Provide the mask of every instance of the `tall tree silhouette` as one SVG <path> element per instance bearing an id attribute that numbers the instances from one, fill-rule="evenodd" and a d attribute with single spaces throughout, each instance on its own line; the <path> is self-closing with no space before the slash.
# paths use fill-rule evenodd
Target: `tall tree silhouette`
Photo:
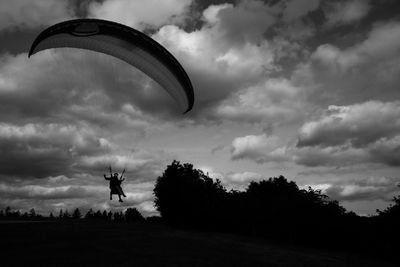
<path id="1" fill-rule="evenodd" d="M 72 218 L 76 219 L 80 219 L 82 216 L 81 212 L 80 212 L 79 208 L 76 208 L 73 213 L 72 216 Z"/>
<path id="2" fill-rule="evenodd" d="M 187 225 L 213 225 L 218 218 L 217 214 L 220 209 L 218 208 L 222 202 L 221 200 L 226 192 L 219 180 L 214 181 L 200 170 L 194 169 L 192 164 L 187 163 L 182 164 L 178 161 L 174 161 L 168 165 L 162 176 L 158 177 L 154 190 L 156 208 L 167 222 L 176 224 Z"/>

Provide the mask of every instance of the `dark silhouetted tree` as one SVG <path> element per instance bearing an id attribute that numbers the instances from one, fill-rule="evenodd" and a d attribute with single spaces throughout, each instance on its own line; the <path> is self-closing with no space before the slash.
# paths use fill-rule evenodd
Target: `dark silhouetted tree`
<path id="1" fill-rule="evenodd" d="M 11 209 L 8 205 L 5 210 L 5 216 L 8 216 L 6 217 L 10 216 L 11 212 Z"/>
<path id="2" fill-rule="evenodd" d="M 67 209 L 66 209 L 63 214 L 63 215 L 62 219 L 67 220 L 71 218 L 71 215 Z"/>
<path id="3" fill-rule="evenodd" d="M 141 213 L 135 208 L 128 208 L 125 212 L 125 218 L 127 222 L 141 222 L 145 221 L 145 220 Z"/>
<path id="4" fill-rule="evenodd" d="M 85 215 L 85 219 L 92 219 L 94 217 L 94 213 L 92 209 L 90 208 Z"/>
<path id="5" fill-rule="evenodd" d="M 173 161 L 164 172 L 162 176 L 158 177 L 154 190 L 155 200 L 155 206 L 165 220 L 169 223 L 185 225 L 197 225 L 208 226 L 215 225 L 218 218 L 218 213 L 221 209 L 222 199 L 226 192 L 219 181 L 214 181 L 206 175 L 200 170 L 194 169 L 192 165 L 187 163 L 183 164 L 177 161 Z"/>
<path id="6" fill-rule="evenodd" d="M 36 216 L 36 212 L 34 208 L 31 208 L 29 212 L 29 217 L 31 218 L 35 218 Z"/>
<path id="7" fill-rule="evenodd" d="M 98 220 L 101 220 L 102 218 L 102 212 L 99 210 L 97 210 L 94 214 L 94 218 Z"/>
<path id="8" fill-rule="evenodd" d="M 378 209 L 377 212 L 379 217 L 386 219 L 394 220 L 396 221 L 400 220 L 400 195 L 396 197 L 393 197 L 393 201 L 394 203 L 392 204 L 384 210 L 382 211 Z M 400 187 L 400 185 L 397 186 Z"/>
<path id="9" fill-rule="evenodd" d="M 63 219 L 64 215 L 63 211 L 64 210 L 60 209 L 58 217 L 58 219 Z"/>
<path id="10" fill-rule="evenodd" d="M 103 220 L 107 220 L 108 218 L 107 212 L 105 209 L 102 214 L 102 218 Z"/>
<path id="11" fill-rule="evenodd" d="M 12 210 L 11 207 L 7 206 L 5 210 L 5 218 L 10 219 L 19 219 L 21 216 L 21 212 L 18 210 Z"/>
<path id="12" fill-rule="evenodd" d="M 80 211 L 79 208 L 76 208 L 73 213 L 72 216 L 73 219 L 79 219 L 83 216 L 82 215 Z"/>

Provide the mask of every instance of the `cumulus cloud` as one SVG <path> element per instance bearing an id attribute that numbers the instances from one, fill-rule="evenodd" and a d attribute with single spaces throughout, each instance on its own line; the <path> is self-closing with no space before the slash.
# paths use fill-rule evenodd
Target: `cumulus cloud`
<path id="1" fill-rule="evenodd" d="M 299 86 L 307 88 L 306 95 L 308 105 L 313 105 L 320 108 L 324 108 L 333 104 L 338 106 L 343 105 L 351 105 L 355 103 L 361 103 L 373 100 L 385 102 L 391 101 L 399 98 L 399 94 L 398 85 L 400 81 L 400 59 L 399 55 L 400 47 L 400 37 L 399 33 L 400 28 L 398 22 L 382 22 L 378 24 L 374 24 L 364 40 L 358 41 L 349 46 L 341 48 L 334 44 L 322 44 L 311 54 L 308 61 L 298 64 L 291 76 L 291 80 L 295 86 Z"/>
<path id="2" fill-rule="evenodd" d="M 299 148 L 293 147 L 286 148 L 287 153 L 292 156 L 293 161 L 298 164 L 310 167 L 325 166 L 329 166 L 340 167 L 359 164 L 366 163 L 371 161 L 370 155 L 363 149 L 358 149 L 353 147 L 349 145 L 341 145 L 343 146 L 313 147 L 303 147 Z"/>
<path id="3" fill-rule="evenodd" d="M 203 12 L 202 17 L 205 22 L 210 25 L 214 25 L 218 23 L 219 23 L 220 19 L 219 14 L 221 10 L 234 8 L 234 6 L 233 4 L 225 3 L 226 4 L 215 5 L 211 5 L 206 8 Z"/>
<path id="4" fill-rule="evenodd" d="M 208 176 L 213 179 L 218 179 L 228 191 L 232 189 L 237 190 L 244 190 L 248 184 L 252 181 L 256 181 L 261 180 L 266 177 L 258 173 L 250 171 L 238 172 L 226 172 L 226 173 L 215 171 L 212 167 L 202 166 L 197 169 L 199 169 Z"/>
<path id="5" fill-rule="evenodd" d="M 369 0 L 354 0 L 350 1 L 346 1 L 333 3 L 327 3 L 325 10 L 327 22 L 325 23 L 329 26 L 353 23 L 358 21 L 365 17 L 369 13 L 370 9 L 370 4 Z"/>
<path id="6" fill-rule="evenodd" d="M 356 147 L 363 147 L 384 137 L 390 138 L 400 133 L 400 102 L 397 101 L 391 102 L 370 101 L 364 103 L 347 106 L 330 106 L 324 115 L 318 120 L 305 123 L 300 130 L 297 146 L 301 147 L 306 146 L 323 146 L 321 147 L 341 145 L 349 143 Z"/>
<path id="7" fill-rule="evenodd" d="M 382 138 L 375 142 L 370 144 L 367 146 L 360 148 L 355 147 L 350 144 L 324 147 L 317 146 L 307 147 L 292 147 L 286 148 L 286 152 L 294 156 L 293 158 L 296 163 L 310 167 L 323 166 L 343 167 L 347 166 L 368 164 L 372 163 L 376 164 L 380 164 L 384 166 L 392 166 L 396 167 L 400 166 L 399 156 L 400 140 L 400 136 L 396 136 L 393 138 Z"/>
<path id="8" fill-rule="evenodd" d="M 232 46 L 226 40 L 221 39 L 215 27 L 209 28 L 203 28 L 202 30 L 189 33 L 175 26 L 165 26 L 153 37 L 168 48 L 176 55 L 186 69 L 193 83 L 195 89 L 196 99 L 195 109 L 201 109 L 224 98 L 231 93 L 238 90 L 246 84 L 255 80 L 262 76 L 274 67 L 272 63 L 273 57 L 268 42 L 258 45 L 248 43 L 243 46 L 238 47 Z"/>
<path id="9" fill-rule="evenodd" d="M 393 195 L 399 191 L 397 178 L 386 177 L 382 176 L 383 177 L 369 177 L 355 180 L 350 179 L 346 181 L 339 182 L 330 184 L 314 185 L 310 185 L 315 189 L 321 189 L 322 193 L 326 194 L 332 199 L 340 201 L 356 201 L 365 200 L 369 201 L 380 200 L 386 201 L 388 202 L 392 200 Z"/>
<path id="10" fill-rule="evenodd" d="M 325 165 L 338 166 L 373 162 L 397 167 L 400 163 L 398 159 L 400 143 L 400 130 L 398 118 L 400 110 L 400 105 L 397 101 L 384 103 L 377 101 L 371 101 L 365 103 L 339 107 L 335 106 L 331 106 L 323 116 L 319 120 L 305 123 L 300 129 L 298 138 L 297 147 L 293 151 L 296 156 L 296 162 L 309 166 Z"/>
<path id="11" fill-rule="evenodd" d="M 230 172 L 223 174 L 221 178 L 220 179 L 224 187 L 228 190 L 234 190 L 245 191 L 251 181 L 259 181 L 266 178 L 264 176 L 258 173 L 250 171 L 245 171 L 243 172 Z"/>
<path id="12" fill-rule="evenodd" d="M 184 18 L 184 14 L 188 7 L 192 2 L 192 0 L 151 0 L 141 1 L 119 0 L 108 0 L 101 2 L 93 2 L 89 7 L 89 16 L 114 21 L 142 30 L 149 28 L 157 28 L 166 24 L 180 21 Z"/>
<path id="13" fill-rule="evenodd" d="M 399 121 L 400 105 L 397 101 L 391 102 L 370 101 L 364 103 L 345 106 L 330 106 L 318 120 L 304 123 L 299 130 L 296 142 L 284 144 L 276 136 L 254 135 L 236 138 L 232 143 L 231 160 L 246 159 L 259 163 L 264 163 L 276 161 L 285 162 L 293 162 L 297 164 L 311 167 L 326 166 L 341 167 L 374 163 L 389 166 L 399 166 L 400 150 L 400 132 Z"/>
<path id="14" fill-rule="evenodd" d="M 233 173 L 229 173 L 225 176 L 224 177 L 224 181 L 228 182 L 235 185 L 243 185 L 247 184 L 252 181 L 255 181 L 260 180 L 264 178 L 264 176 L 258 173 L 246 171 L 247 172 Z"/>
<path id="15" fill-rule="evenodd" d="M 265 163 L 271 161 L 283 161 L 285 158 L 285 150 L 279 147 L 280 141 L 278 137 L 274 136 L 268 136 L 265 134 L 261 135 L 250 135 L 242 137 L 237 138 L 232 141 L 231 158 L 233 160 L 245 159 L 249 159 L 254 161 L 258 163 Z"/>
<path id="16" fill-rule="evenodd" d="M 73 168 L 74 158 L 84 155 L 91 155 L 99 153 L 106 153 L 110 148 L 110 144 L 106 139 L 99 137 L 89 129 L 78 127 L 74 125 L 46 124 L 28 124 L 20 126 L 16 125 L 0 123 L 0 137 L 1 157 L 0 170 L 1 174 L 6 174 L 15 176 L 42 177 L 73 173 Z"/>
<path id="17" fill-rule="evenodd" d="M 215 25 L 226 40 L 241 43 L 245 42 L 258 43 L 264 40 L 263 36 L 267 29 L 277 21 L 276 8 L 266 5 L 263 1 L 255 0 L 251 1 L 247 0 L 243 0 L 238 2 L 237 6 L 222 4 L 224 5 L 218 7 L 212 6 L 204 11 L 204 17 L 210 20 L 208 22 Z M 216 14 L 213 16 L 209 14 Z"/>
<path id="18" fill-rule="evenodd" d="M 172 160 L 170 155 L 162 151 L 152 151 L 141 149 L 128 150 L 129 147 L 123 147 L 110 141 L 86 126 L 56 124 L 32 123 L 20 126 L 11 124 L 0 123 L 0 174 L 18 177 L 28 177 L 44 178 L 49 176 L 66 175 L 75 175 L 82 173 L 97 175 L 101 175 L 107 166 L 111 165 L 120 170 L 127 169 L 136 181 L 154 180 L 161 172 L 167 160 Z"/>
<path id="19" fill-rule="evenodd" d="M 318 47 L 318 48 L 311 57 L 314 60 L 321 63 L 322 65 L 330 68 L 334 71 L 342 72 L 347 71 L 352 68 L 358 66 L 372 63 L 376 64 L 378 62 L 389 59 L 393 56 L 398 54 L 400 47 L 399 43 L 400 37 L 400 24 L 396 22 L 390 22 L 388 23 L 378 24 L 370 32 L 367 39 L 360 43 L 346 49 L 342 50 L 334 46 L 335 45 L 325 44 Z"/>
<path id="20" fill-rule="evenodd" d="M 194 111 L 195 115 L 204 110 L 203 116 L 210 112 L 210 107 L 215 107 L 223 99 L 250 84 L 258 83 L 261 78 L 276 70 L 273 48 L 269 41 L 264 38 L 264 33 L 276 20 L 270 7 L 260 1 L 240 1 L 237 5 L 225 4 L 211 6 L 203 11 L 204 23 L 200 29 L 189 32 L 175 25 L 166 25 L 152 36 L 166 47 L 179 59 L 191 78 L 195 90 L 196 102 Z"/>
<path id="21" fill-rule="evenodd" d="M 11 1 L 0 1 L 0 31 L 8 30 L 12 30 L 16 28 L 35 28 L 44 25 L 48 25 L 68 19 L 72 18 L 74 16 L 74 12 L 68 1 L 64 0 L 63 1 L 55 0 L 37 0 L 33 1 L 19 0 L 15 0 Z"/>
<path id="22" fill-rule="evenodd" d="M 303 92 L 303 88 L 294 86 L 289 80 L 272 78 L 254 86 L 241 90 L 224 101 L 217 107 L 215 115 L 218 117 L 235 121 L 259 123 L 261 122 L 267 125 L 274 126 L 286 123 L 292 122 L 297 119 L 300 119 L 307 114 L 307 109 L 304 105 L 305 101 L 302 98 Z"/>

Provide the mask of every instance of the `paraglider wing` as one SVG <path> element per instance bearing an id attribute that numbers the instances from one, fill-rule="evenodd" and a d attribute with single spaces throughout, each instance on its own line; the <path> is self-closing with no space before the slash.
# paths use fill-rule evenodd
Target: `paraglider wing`
<path id="1" fill-rule="evenodd" d="M 46 29 L 37 36 L 32 45 L 29 52 L 29 57 L 40 51 L 52 48 L 70 47 L 91 50 L 110 55 L 118 58 L 134 66 L 146 74 L 163 87 L 178 103 L 185 113 L 192 109 L 194 102 L 194 94 L 191 82 L 185 71 L 178 61 L 162 46 L 151 38 L 141 32 L 124 25 L 110 21 L 95 19 L 78 19 L 62 22 L 54 25 Z"/>

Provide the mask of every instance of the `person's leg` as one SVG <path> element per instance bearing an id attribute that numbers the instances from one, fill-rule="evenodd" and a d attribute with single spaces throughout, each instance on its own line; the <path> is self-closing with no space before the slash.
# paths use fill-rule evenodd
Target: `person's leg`
<path id="1" fill-rule="evenodd" d="M 110 190 L 110 200 L 112 200 L 112 192 Z"/>
<path id="2" fill-rule="evenodd" d="M 119 200 L 119 202 L 123 202 L 121 198 L 121 196 L 122 195 L 118 194 Z"/>
<path id="3" fill-rule="evenodd" d="M 126 197 L 126 196 L 123 191 L 121 186 L 118 186 L 118 190 L 119 194 L 120 194 L 125 197 Z"/>

